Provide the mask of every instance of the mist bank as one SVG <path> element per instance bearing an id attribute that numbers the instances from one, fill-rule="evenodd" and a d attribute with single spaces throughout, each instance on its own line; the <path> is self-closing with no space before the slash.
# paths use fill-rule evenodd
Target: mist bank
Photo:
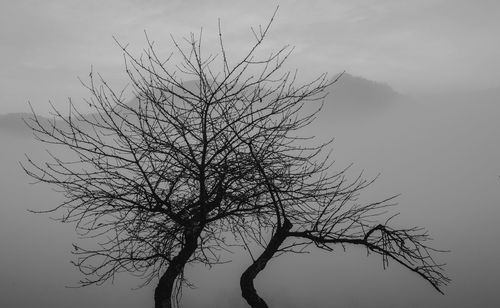
<path id="1" fill-rule="evenodd" d="M 366 87 L 353 87 L 350 91 L 359 97 L 349 104 L 349 93 L 332 92 L 326 99 L 322 110 L 307 132 L 321 140 L 336 137 L 332 145 L 336 168 L 340 169 L 352 163 L 350 173 L 353 177 L 362 171 L 366 177 L 380 176 L 359 201 L 379 199 L 401 193 L 395 212 L 402 213 L 394 219 L 397 224 L 424 226 L 435 239 L 433 246 L 452 251 L 438 256 L 439 260 L 448 263 L 447 269 L 453 281 L 442 296 L 420 279 L 392 262 L 385 272 L 379 257 L 355 247 L 336 247 L 333 253 L 314 251 L 310 254 L 286 255 L 272 261 L 256 282 L 256 287 L 272 307 L 475 307 L 495 307 L 500 274 L 500 266 L 496 260 L 500 252 L 497 237 L 500 232 L 500 152 L 498 116 L 500 112 L 499 93 L 492 90 L 487 93 L 460 95 L 411 96 L 399 94 L 384 86 L 368 92 Z M 153 286 L 131 291 L 141 280 L 126 274 L 117 276 L 115 283 L 81 289 L 68 289 L 63 286 L 74 285 L 83 276 L 69 263 L 71 243 L 77 240 L 73 227 L 51 221 L 48 215 L 30 214 L 27 209 L 49 209 L 62 200 L 62 195 L 43 185 L 31 185 L 18 164 L 26 153 L 39 160 L 47 158 L 46 145 L 34 141 L 28 129 L 4 120 L 13 116 L 0 116 L 0 142 L 2 158 L 0 162 L 0 287 L 3 291 L 0 307 L 67 307 L 69 302 L 74 307 L 152 307 Z M 227 255 L 234 262 L 210 268 L 197 265 L 186 268 L 187 277 L 198 288 L 184 290 L 184 307 L 246 307 L 239 290 L 239 275 L 251 261 L 245 252 L 235 248 L 234 255 Z M 17 134 L 19 128 L 29 133 Z"/>

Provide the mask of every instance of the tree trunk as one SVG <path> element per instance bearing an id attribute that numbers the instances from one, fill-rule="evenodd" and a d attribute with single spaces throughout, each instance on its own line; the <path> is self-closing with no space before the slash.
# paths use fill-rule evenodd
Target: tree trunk
<path id="1" fill-rule="evenodd" d="M 182 272 L 186 264 L 195 251 L 198 245 L 198 238 L 201 233 L 202 228 L 198 227 L 193 230 L 185 232 L 185 244 L 177 256 L 172 259 L 167 269 L 160 279 L 154 293 L 155 308 L 172 308 L 172 300 L 175 282 L 176 280 Z"/>
<path id="2" fill-rule="evenodd" d="M 289 220 L 285 219 L 283 226 L 279 227 L 273 235 L 269 243 L 262 254 L 245 270 L 240 279 L 240 285 L 243 297 L 252 308 L 268 308 L 268 306 L 264 300 L 258 295 L 254 285 L 254 280 L 259 273 L 264 269 L 268 262 L 278 250 L 280 246 L 287 237 L 287 232 L 291 229 L 292 225 Z"/>

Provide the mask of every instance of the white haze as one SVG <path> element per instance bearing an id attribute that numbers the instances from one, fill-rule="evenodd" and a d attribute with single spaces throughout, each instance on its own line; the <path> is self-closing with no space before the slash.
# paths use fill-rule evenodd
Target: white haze
<path id="1" fill-rule="evenodd" d="M 438 259 L 447 263 L 447 271 L 453 280 L 443 296 L 437 293 L 424 281 L 393 263 L 384 272 L 379 256 L 367 255 L 364 249 L 348 247 L 345 253 L 340 246 L 332 253 L 314 251 L 306 255 L 286 255 L 272 261 L 256 282 L 257 288 L 274 308 L 305 307 L 497 307 L 500 266 L 497 261 L 500 251 L 497 238 L 500 233 L 500 161 L 499 90 L 416 97 L 407 97 L 388 93 L 358 98 L 356 107 L 338 92 L 330 95 L 320 116 L 310 130 L 321 139 L 336 137 L 333 147 L 338 169 L 353 162 L 352 175 L 364 170 L 366 177 L 382 175 L 362 198 L 371 200 L 401 193 L 397 210 L 402 214 L 394 221 L 403 225 L 418 225 L 427 228 L 435 239 L 434 246 L 452 252 L 438 255 Z M 76 239 L 72 226 L 51 222 L 48 215 L 29 214 L 26 209 L 47 209 L 61 201 L 61 195 L 42 185 L 28 185 L 30 179 L 24 175 L 18 164 L 25 152 L 38 159 L 45 157 L 43 144 L 34 142 L 28 134 L 15 134 L 0 126 L 0 253 L 0 307 L 8 308 L 29 307 L 78 308 L 89 307 L 153 307 L 153 287 L 130 290 L 141 282 L 128 274 L 120 275 L 114 284 L 80 289 L 68 289 L 63 286 L 74 285 L 82 277 L 69 262 L 71 245 Z M 246 307 L 239 292 L 239 275 L 250 259 L 242 253 L 235 253 L 235 262 L 210 269 L 198 266 L 187 268 L 187 274 L 199 288 L 185 291 L 184 300 L 185 307 Z M 361 94 L 367 89 L 361 86 L 350 93 Z"/>

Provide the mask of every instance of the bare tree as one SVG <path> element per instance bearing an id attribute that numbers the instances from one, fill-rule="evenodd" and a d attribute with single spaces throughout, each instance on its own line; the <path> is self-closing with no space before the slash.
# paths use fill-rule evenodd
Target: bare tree
<path id="1" fill-rule="evenodd" d="M 255 257 L 250 244 L 246 247 L 252 259 L 252 264 L 241 274 L 240 283 L 242 295 L 249 305 L 254 308 L 268 308 L 267 304 L 258 294 L 254 285 L 254 280 L 272 258 L 288 252 L 303 253 L 312 243 L 321 250 L 333 251 L 333 245 L 356 245 L 365 247 L 369 251 L 381 256 L 384 268 L 393 260 L 430 283 L 435 290 L 443 294 L 442 287 L 449 283 L 450 279 L 445 275 L 443 265 L 435 261 L 433 253 L 445 251 L 432 248 L 427 244 L 430 238 L 426 230 L 419 227 L 396 227 L 392 221 L 396 215 L 388 215 L 390 209 L 396 196 L 372 203 L 359 203 L 358 198 L 360 193 L 373 183 L 375 179 L 367 181 L 361 174 L 352 180 L 348 180 L 348 168 L 338 171 L 333 170 L 329 152 L 326 152 L 328 144 L 306 145 L 298 138 L 290 138 L 288 132 L 277 132 L 274 127 L 262 134 L 273 138 L 248 139 L 240 136 L 241 142 L 247 145 L 254 168 L 267 190 L 269 201 L 267 214 L 273 214 L 265 220 L 254 221 L 246 225 L 235 225 L 243 238 L 247 237 L 245 243 L 251 241 L 258 244 L 263 251 Z"/>
<path id="2" fill-rule="evenodd" d="M 28 156 L 23 166 L 28 175 L 39 181 L 56 187 L 64 194 L 65 200 L 47 211 L 59 213 L 60 221 L 75 224 L 79 236 L 98 242 L 93 245 L 74 244 L 75 264 L 86 277 L 80 281 L 82 286 L 105 283 L 120 272 L 130 272 L 142 277 L 144 285 L 158 279 L 154 297 L 156 308 L 176 306 L 184 282 L 184 266 L 191 261 L 211 264 L 221 263 L 221 251 L 229 244 L 223 235 L 227 232 L 241 232 L 243 240 L 258 232 L 247 226 L 269 226 L 274 216 L 274 194 L 266 177 L 255 165 L 255 155 L 249 145 L 259 145 L 265 140 L 269 146 L 267 153 L 295 151 L 293 143 L 300 140 L 294 133 L 312 121 L 318 109 L 304 116 L 301 112 L 303 105 L 322 101 L 324 89 L 333 82 L 324 75 L 308 83 L 296 87 L 296 74 L 280 70 L 293 49 L 286 46 L 267 56 L 255 56 L 274 20 L 274 15 L 266 25 L 253 30 L 255 41 L 241 59 L 233 62 L 226 53 L 219 25 L 219 55 L 202 56 L 201 36 L 192 35 L 181 43 L 172 38 L 175 48 L 170 56 L 160 57 L 153 42 L 147 37 L 147 47 L 141 57 L 134 56 L 127 46 L 118 43 L 124 54 L 125 67 L 135 99 L 131 102 L 125 97 L 126 90 L 116 91 L 99 75 L 91 71 L 88 81 L 82 83 L 89 91 L 90 97 L 86 102 L 94 112 L 84 115 L 72 102 L 67 115 L 53 108 L 53 120 L 48 123 L 35 115 L 27 122 L 39 141 L 69 150 L 72 159 L 50 153 L 51 157 L 47 162 L 34 160 Z M 268 172 L 288 172 L 263 165 L 274 158 L 265 157 L 261 165 Z M 301 168 L 300 160 L 295 160 L 299 164 L 290 168 Z"/>
<path id="3" fill-rule="evenodd" d="M 224 262 L 220 253 L 232 244 L 225 234 L 232 233 L 240 245 L 250 247 L 250 240 L 264 247 L 264 251 L 241 276 L 242 295 L 252 307 L 268 307 L 255 291 L 253 280 L 272 257 L 312 244 L 329 250 L 333 244 L 359 244 L 384 257 L 384 265 L 391 258 L 419 274 L 437 289 L 448 280 L 428 253 L 431 249 L 424 245 L 427 235 L 418 229 L 394 229 L 385 224 L 373 224 L 372 220 L 384 211 L 391 199 L 366 205 L 353 204 L 358 193 L 371 183 L 360 177 L 349 184 L 346 179 L 347 168 L 332 174 L 329 156 L 323 153 L 330 142 L 315 145 L 312 139 L 302 136 L 302 129 L 311 123 L 320 110 L 326 87 L 335 82 L 322 75 L 310 82 L 296 85 L 296 73 L 281 70 L 293 49 L 288 45 L 267 56 L 257 56 L 274 18 L 274 14 L 266 25 L 252 30 L 255 40 L 240 60 L 232 62 L 226 51 L 219 25 L 219 55 L 202 55 L 201 35 L 192 35 L 181 43 L 172 38 L 174 52 L 165 58 L 158 55 L 154 42 L 147 38 L 147 47 L 141 57 L 134 56 L 125 45 L 118 43 L 124 54 L 125 67 L 135 99 L 129 102 L 124 91 L 116 91 L 99 75 L 91 71 L 88 81 L 83 83 L 91 95 L 87 102 L 94 112 L 85 115 L 71 103 L 67 116 L 54 108 L 54 119 L 48 123 L 34 114 L 28 124 L 40 141 L 61 147 L 73 154 L 71 160 L 52 154 L 49 162 L 37 162 L 28 157 L 23 166 L 28 175 L 39 181 L 58 187 L 65 196 L 64 202 L 46 211 L 59 213 L 61 222 L 74 223 L 79 236 L 97 241 L 96 245 L 74 245 L 75 264 L 86 277 L 80 282 L 82 286 L 105 283 L 120 272 L 130 272 L 143 278 L 143 286 L 158 279 L 154 296 L 155 308 L 175 306 L 187 281 L 184 276 L 184 265 L 195 261 L 210 265 Z"/>

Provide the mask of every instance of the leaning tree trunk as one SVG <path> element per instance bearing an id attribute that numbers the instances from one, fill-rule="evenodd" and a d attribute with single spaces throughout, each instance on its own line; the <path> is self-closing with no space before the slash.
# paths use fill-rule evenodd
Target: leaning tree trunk
<path id="1" fill-rule="evenodd" d="M 292 226 L 289 220 L 285 219 L 283 226 L 279 227 L 273 235 L 269 243 L 262 254 L 245 270 L 240 279 L 240 285 L 243 297 L 252 308 L 268 308 L 268 306 L 264 300 L 258 295 L 254 285 L 254 280 L 259 273 L 264 269 L 268 262 L 278 250 L 280 246 L 286 238 L 288 233 Z"/>
<path id="2" fill-rule="evenodd" d="M 198 238 L 201 232 L 201 228 L 196 228 L 195 230 L 185 232 L 185 244 L 177 256 L 172 259 L 167 269 L 160 279 L 155 289 L 154 297 L 155 303 L 155 308 L 172 308 L 172 300 L 175 282 L 183 270 L 185 265 L 196 250 Z"/>

